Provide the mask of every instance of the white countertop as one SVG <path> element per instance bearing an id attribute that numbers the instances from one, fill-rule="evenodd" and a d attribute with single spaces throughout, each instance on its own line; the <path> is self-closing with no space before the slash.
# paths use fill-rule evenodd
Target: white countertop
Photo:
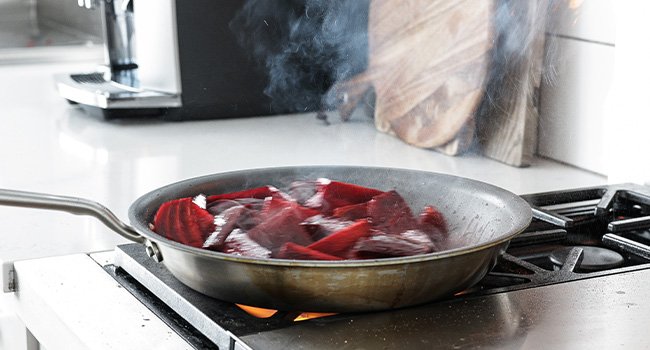
<path id="1" fill-rule="evenodd" d="M 98 201 L 114 211 L 119 218 L 126 219 L 128 207 L 138 196 L 163 185 L 188 178 L 212 173 L 249 168 L 294 165 L 361 165 L 409 168 L 452 174 L 491 183 L 519 194 L 605 184 L 607 178 L 548 160 L 536 159 L 531 167 L 522 169 L 511 167 L 475 154 L 453 157 L 407 145 L 392 136 L 377 132 L 371 120 L 357 114 L 348 124 L 335 121 L 327 127 L 312 114 L 189 122 L 128 121 L 107 122 L 92 117 L 58 97 L 52 78 L 53 73 L 78 72 L 94 69 L 92 64 L 67 64 L 0 66 L 0 123 L 0 188 L 14 189 L 84 197 Z M 105 227 L 94 218 L 73 216 L 65 213 L 20 208 L 0 207 L 0 261 L 8 262 L 39 257 L 108 250 L 126 241 Z"/>

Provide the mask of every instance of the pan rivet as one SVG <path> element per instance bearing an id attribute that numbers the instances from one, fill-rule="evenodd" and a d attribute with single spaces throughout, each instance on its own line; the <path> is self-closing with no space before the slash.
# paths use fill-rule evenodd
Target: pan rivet
<path id="1" fill-rule="evenodd" d="M 155 244 L 149 241 L 148 241 L 144 244 L 146 244 L 145 249 L 147 255 L 157 262 L 161 262 L 163 260 L 161 254 L 159 250 Z"/>

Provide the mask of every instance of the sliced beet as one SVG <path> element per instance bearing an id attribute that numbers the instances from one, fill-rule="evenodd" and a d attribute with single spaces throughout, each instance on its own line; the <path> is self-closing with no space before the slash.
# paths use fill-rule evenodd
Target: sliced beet
<path id="1" fill-rule="evenodd" d="M 173 204 L 170 208 L 169 220 L 171 233 L 175 237 L 177 241 L 186 244 L 190 241 L 186 238 L 186 234 L 183 230 L 183 227 L 180 219 L 183 214 L 183 200 L 179 200 L 179 201 Z"/>
<path id="2" fill-rule="evenodd" d="M 263 208 L 264 204 L 264 199 L 250 198 L 244 198 L 240 199 L 235 200 L 240 204 L 244 206 L 248 209 L 255 210 L 260 210 Z"/>
<path id="3" fill-rule="evenodd" d="M 283 259 L 310 260 L 341 260 L 341 258 L 336 256 L 331 255 L 315 250 L 289 242 L 283 245 L 275 257 Z"/>
<path id="4" fill-rule="evenodd" d="M 340 218 L 325 217 L 321 215 L 317 215 L 308 218 L 303 222 L 301 224 L 307 231 L 310 235 L 314 241 L 321 239 L 333 233 L 349 226 L 353 224 L 353 221 L 338 219 Z"/>
<path id="5" fill-rule="evenodd" d="M 254 241 L 243 231 L 239 229 L 235 229 L 226 239 L 222 248 L 221 251 L 225 253 L 236 255 L 261 258 L 269 258 L 271 255 L 271 251 L 263 247 Z"/>
<path id="6" fill-rule="evenodd" d="M 256 211 L 262 210 L 266 202 L 262 199 L 248 198 L 242 198 L 244 199 L 228 200 L 217 200 L 208 205 L 207 209 L 211 214 L 216 215 L 220 215 L 224 211 L 232 207 L 238 206 L 242 206 L 249 210 Z"/>
<path id="7" fill-rule="evenodd" d="M 195 247 L 201 247 L 208 236 L 215 228 L 213 216 L 193 202 L 191 198 L 183 198 L 164 203 L 157 212 L 154 218 L 154 224 L 155 232 L 169 239 L 188 245 Z"/>
<path id="8" fill-rule="evenodd" d="M 420 230 L 417 229 L 413 230 L 408 230 L 403 232 L 397 235 L 402 238 L 413 243 L 427 248 L 428 252 L 431 252 L 439 250 L 436 242 L 431 239 L 426 233 Z"/>
<path id="9" fill-rule="evenodd" d="M 332 234 L 309 245 L 308 248 L 314 249 L 324 253 L 345 258 L 349 256 L 352 248 L 358 240 L 369 235 L 370 235 L 371 229 L 370 223 L 366 220 L 359 220 L 351 225 L 333 233 Z"/>
<path id="10" fill-rule="evenodd" d="M 265 199 L 261 210 L 262 210 L 263 214 L 268 215 L 272 215 L 284 209 L 288 208 L 292 208 L 298 206 L 296 202 L 292 202 L 281 195 L 273 195 Z"/>
<path id="11" fill-rule="evenodd" d="M 414 242 L 412 240 L 396 234 L 378 234 L 367 238 L 359 240 L 352 249 L 351 255 L 359 259 L 373 259 L 380 258 L 399 257 L 423 254 L 429 253 L 433 251 L 431 246 Z"/>
<path id="12" fill-rule="evenodd" d="M 238 219 L 237 222 L 237 227 L 247 231 L 251 229 L 256 226 L 264 220 L 261 214 L 260 210 L 255 210 L 245 207 L 246 209 Z"/>
<path id="13" fill-rule="evenodd" d="M 172 222 L 170 218 L 172 214 L 171 211 L 173 207 L 174 212 L 176 207 L 176 206 L 171 203 L 175 201 L 169 201 L 162 204 L 158 209 L 154 217 L 152 230 L 161 235 L 169 239 L 176 240 L 170 235 L 174 232 L 171 227 L 171 222 Z"/>
<path id="14" fill-rule="evenodd" d="M 295 215 L 303 220 L 309 217 L 314 216 L 320 214 L 318 210 L 313 209 L 302 206 L 294 200 L 290 200 L 280 194 L 277 194 L 266 199 L 262 211 L 262 215 L 275 215 L 278 211 L 284 210 L 288 208 L 292 209 L 295 213 Z"/>
<path id="15" fill-rule="evenodd" d="M 198 207 L 194 202 L 182 201 L 180 202 L 177 212 L 177 217 L 174 228 L 182 234 L 182 243 L 195 247 L 201 247 L 205 239 L 211 233 L 206 231 L 206 235 L 203 234 L 198 224 L 192 216 L 192 207 Z M 213 223 L 213 217 L 211 216 L 211 220 Z"/>
<path id="16" fill-rule="evenodd" d="M 236 200 L 226 199 L 221 199 L 219 200 L 214 201 L 207 206 L 207 209 L 211 214 L 216 216 L 222 214 L 222 213 L 230 208 L 240 206 L 242 205 Z"/>
<path id="17" fill-rule="evenodd" d="M 189 232 L 192 238 L 190 243 L 187 244 L 196 247 L 201 247 L 206 239 L 215 229 L 214 216 L 191 201 L 186 201 L 185 203 L 187 216 L 182 219 L 186 228 L 189 228 Z"/>
<path id="18" fill-rule="evenodd" d="M 312 243 L 310 236 L 300 224 L 304 219 L 295 208 L 288 206 L 263 218 L 261 222 L 255 227 L 248 231 L 250 238 L 271 251 L 277 251 L 283 245 L 288 242 L 292 242 L 301 245 L 306 246 Z"/>
<path id="19" fill-rule="evenodd" d="M 207 237 L 202 246 L 204 248 L 217 250 L 221 248 L 227 238 L 235 228 L 238 228 L 238 223 L 241 217 L 246 213 L 247 209 L 243 206 L 239 206 L 231 207 L 221 213 L 214 218 L 215 230 Z"/>
<path id="20" fill-rule="evenodd" d="M 418 225 L 419 229 L 427 234 L 431 239 L 435 241 L 443 239 L 447 237 L 448 235 L 447 223 L 444 217 L 435 207 L 431 206 L 424 206 L 423 211 L 419 214 L 418 221 Z"/>
<path id="21" fill-rule="evenodd" d="M 271 196 L 279 191 L 277 188 L 270 186 L 262 186 L 260 187 L 234 192 L 227 193 L 208 196 L 207 201 L 208 205 L 217 200 L 230 199 L 230 200 L 248 198 L 264 199 L 265 198 Z"/>
<path id="22" fill-rule="evenodd" d="M 333 210 L 332 216 L 343 219 L 355 221 L 356 220 L 368 217 L 368 202 L 363 203 L 355 204 L 339 207 Z"/>
<path id="23" fill-rule="evenodd" d="M 417 222 L 412 213 L 408 205 L 402 197 L 395 191 L 389 191 L 372 198 L 368 203 L 368 215 L 372 222 L 373 226 L 382 231 L 391 234 L 397 234 L 417 227 Z"/>
<path id="24" fill-rule="evenodd" d="M 441 213 L 433 206 L 426 206 L 416 218 L 404 199 L 395 191 L 386 192 L 353 184 L 325 179 L 294 182 L 287 194 L 271 186 L 264 186 L 241 191 L 214 195 L 207 197 L 185 198 L 167 202 L 160 206 L 151 225 L 154 231 L 170 239 L 187 245 L 248 256 L 267 257 L 283 257 L 293 259 L 324 259 L 392 257 L 428 253 L 442 247 L 447 236 L 447 224 Z"/>
<path id="25" fill-rule="evenodd" d="M 314 197 L 307 201 L 307 206 L 320 208 L 323 213 L 329 215 L 337 208 L 360 203 L 367 202 L 375 196 L 385 193 L 379 190 L 343 182 L 320 179 L 317 193 Z"/>
<path id="26" fill-rule="evenodd" d="M 154 217 L 153 224 L 155 232 L 167 238 L 172 240 L 177 241 L 176 232 L 173 226 L 176 216 L 177 204 L 178 200 L 172 200 L 174 201 L 169 201 L 162 204 L 157 211 Z"/>

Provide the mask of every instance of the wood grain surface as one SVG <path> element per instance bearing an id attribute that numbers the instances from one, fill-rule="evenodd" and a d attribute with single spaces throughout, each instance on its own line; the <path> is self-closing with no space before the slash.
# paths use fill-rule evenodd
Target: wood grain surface
<path id="1" fill-rule="evenodd" d="M 508 30 L 521 33 L 522 37 L 505 35 L 498 38 L 495 56 L 503 60 L 500 64 L 504 74 L 498 77 L 491 76 L 487 94 L 480 109 L 477 124 L 477 140 L 484 155 L 513 166 L 524 167 L 531 164 L 537 142 L 539 88 L 541 83 L 543 63 L 545 52 L 545 32 L 549 2 L 544 0 L 521 1 L 517 0 L 499 0 L 499 4 L 515 15 Z M 508 40 L 507 44 L 502 42 Z"/>
<path id="2" fill-rule="evenodd" d="M 442 150 L 449 154 L 457 154 L 469 146 L 465 132 L 463 142 L 453 142 L 460 130 L 470 122 L 483 94 L 492 39 L 491 25 L 492 1 L 418 0 L 373 0 L 370 5 L 369 24 L 369 57 L 368 70 L 337 86 L 340 91 L 345 91 L 348 104 L 356 104 L 367 89 L 374 88 L 376 97 L 375 108 L 375 124 L 378 130 L 395 135 L 408 143 L 420 147 L 431 148 L 454 144 Z M 472 125 L 466 130 L 474 130 Z"/>
<path id="3" fill-rule="evenodd" d="M 345 96 L 342 111 L 343 116 L 362 99 L 367 90 L 373 88 L 375 92 L 375 124 L 378 130 L 395 135 L 409 144 L 425 148 L 443 147 L 442 151 L 448 154 L 458 154 L 468 147 L 467 132 L 461 134 L 464 139 L 454 142 L 460 131 L 467 125 L 466 131 L 473 131 L 473 116 L 483 96 L 493 38 L 491 25 L 493 1 L 419 0 L 394 1 L 390 0 L 373 0 L 370 5 L 369 22 L 369 59 L 368 68 L 365 72 L 335 86 L 336 91 Z"/>
<path id="4" fill-rule="evenodd" d="M 468 149 L 475 140 L 482 154 L 510 165 L 521 167 L 531 164 L 537 142 L 538 98 L 545 48 L 545 29 L 547 12 L 551 2 L 544 0 L 482 0 L 478 1 L 426 0 L 372 0 L 370 4 L 368 36 L 369 50 L 368 70 L 334 86 L 333 90 L 343 102 L 339 110 L 344 120 L 367 95 L 369 91 L 374 90 L 374 120 L 378 130 L 395 135 L 404 141 L 418 147 L 435 149 L 449 155 L 456 155 Z"/>

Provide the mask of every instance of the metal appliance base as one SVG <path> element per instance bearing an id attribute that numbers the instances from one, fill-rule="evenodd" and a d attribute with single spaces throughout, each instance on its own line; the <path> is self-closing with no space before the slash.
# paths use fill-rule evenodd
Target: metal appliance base
<path id="1" fill-rule="evenodd" d="M 76 103 L 85 107 L 94 114 L 100 114 L 108 119 L 129 116 L 149 116 L 163 113 L 168 109 L 180 108 L 182 104 L 180 95 L 141 89 L 131 86 L 137 86 L 137 72 L 135 70 L 128 72 L 121 72 L 119 77 L 123 83 L 110 79 L 111 73 L 97 72 L 85 74 L 63 74 L 55 75 L 56 86 L 61 96 L 72 103 Z"/>
<path id="2" fill-rule="evenodd" d="M 291 326 L 296 315 L 288 315 L 284 313 L 279 313 L 270 318 L 264 319 L 254 317 L 248 314 L 234 304 L 208 297 L 195 291 L 181 283 L 161 264 L 154 262 L 146 253 L 143 245 L 133 243 L 116 247 L 114 260 L 116 269 L 115 273 L 110 273 L 120 282 L 119 275 L 125 273 L 133 277 L 149 291 L 220 348 L 228 349 L 231 343 L 236 342 L 238 337 L 281 328 Z"/>

